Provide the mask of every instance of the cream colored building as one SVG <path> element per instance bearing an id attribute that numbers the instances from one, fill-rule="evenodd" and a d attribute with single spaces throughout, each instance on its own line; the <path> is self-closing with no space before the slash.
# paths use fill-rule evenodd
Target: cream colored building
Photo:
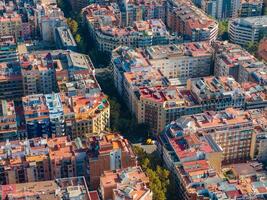
<path id="1" fill-rule="evenodd" d="M 102 94 L 94 98 L 92 97 L 77 96 L 65 99 L 64 111 L 67 126 L 71 128 L 72 136 L 73 138 L 80 137 L 88 137 L 99 134 L 103 131 L 109 128 L 110 124 L 110 107 L 105 95 Z"/>
<path id="2" fill-rule="evenodd" d="M 4 16 L 0 17 L 0 36 L 9 36 L 11 35 L 17 37 L 15 38 L 19 38 L 21 35 L 22 20 L 20 16 L 16 14 L 13 15 L 15 16 Z"/>

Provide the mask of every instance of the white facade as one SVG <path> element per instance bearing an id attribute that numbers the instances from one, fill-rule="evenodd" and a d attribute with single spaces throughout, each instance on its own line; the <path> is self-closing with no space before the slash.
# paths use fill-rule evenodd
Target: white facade
<path id="1" fill-rule="evenodd" d="M 261 34 L 267 33 L 267 16 L 260 16 L 258 17 L 238 18 L 231 20 L 229 24 L 229 37 L 231 42 L 241 45 L 246 45 L 250 42 L 258 42 L 261 38 Z"/>

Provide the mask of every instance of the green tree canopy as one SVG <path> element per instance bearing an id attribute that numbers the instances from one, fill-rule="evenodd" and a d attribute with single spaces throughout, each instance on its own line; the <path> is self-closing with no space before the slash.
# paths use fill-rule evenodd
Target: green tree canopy
<path id="1" fill-rule="evenodd" d="M 76 34 L 78 30 L 78 24 L 74 19 L 68 18 L 67 19 L 67 23 L 73 35 L 77 35 Z"/>
<path id="2" fill-rule="evenodd" d="M 154 163 L 159 163 L 156 159 L 154 162 L 155 157 L 150 154 L 147 154 L 142 148 L 138 146 L 134 146 L 133 149 L 135 153 L 138 157 L 138 160 L 142 168 L 149 178 L 149 186 L 153 193 L 153 200 L 166 200 L 167 198 L 166 196 L 169 185 L 170 184 L 169 179 L 170 174 L 169 171 L 160 166 Z"/>
<path id="3" fill-rule="evenodd" d="M 227 40 L 228 38 L 228 21 L 221 21 L 219 22 L 219 26 L 218 35 L 222 38 L 220 39 Z"/>
<path id="4" fill-rule="evenodd" d="M 248 52 L 254 55 L 256 55 L 258 49 L 259 43 L 250 41 L 250 43 L 249 41 L 245 47 Z"/>
<path id="5" fill-rule="evenodd" d="M 76 34 L 75 39 L 75 41 L 79 44 L 81 42 L 81 38 L 80 34 Z"/>

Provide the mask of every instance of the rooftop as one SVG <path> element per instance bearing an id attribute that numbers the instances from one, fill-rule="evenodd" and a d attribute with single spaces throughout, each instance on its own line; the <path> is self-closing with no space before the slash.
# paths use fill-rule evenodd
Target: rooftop
<path id="1" fill-rule="evenodd" d="M 100 93 L 100 94 L 92 96 L 87 96 L 89 97 L 83 96 L 74 96 L 69 98 L 70 102 L 73 102 L 69 104 L 68 105 L 72 111 L 73 110 L 75 114 L 75 119 L 77 120 L 81 120 L 90 119 L 97 115 L 102 110 L 108 107 L 109 107 L 109 102 L 108 104 L 107 97 L 102 93 Z"/>
<path id="2" fill-rule="evenodd" d="M 63 46 L 76 46 L 76 43 L 69 28 L 63 27 L 60 27 L 56 28 L 56 29 L 59 35 L 61 42 Z"/>
<path id="3" fill-rule="evenodd" d="M 21 80 L 22 80 L 21 71 L 21 69 L 18 62 L 13 63 L 1 62 L 0 65 L 0 82 L 8 81 Z"/>
<path id="4" fill-rule="evenodd" d="M 125 79 L 129 85 L 130 85 L 133 87 L 139 87 L 144 86 L 148 87 L 161 86 L 167 86 L 169 83 L 168 79 L 162 75 L 162 74 L 159 70 L 155 70 L 154 69 L 147 71 L 129 72 L 125 72 L 124 75 Z"/>
<path id="5" fill-rule="evenodd" d="M 92 4 L 83 9 L 83 12 L 86 13 L 86 17 L 88 21 L 94 28 L 96 30 L 108 36 L 120 37 L 127 36 L 150 36 L 157 35 L 164 36 L 169 36 L 169 33 L 166 28 L 164 23 L 159 19 L 153 19 L 145 21 L 138 21 L 134 22 L 133 26 L 123 27 L 120 20 L 119 13 L 120 11 L 116 9 L 112 6 L 103 6 L 95 4 Z"/>
<path id="6" fill-rule="evenodd" d="M 0 100 L 0 134 L 8 133 L 12 132 L 16 132 L 17 130 L 17 117 L 16 115 L 14 102 L 10 100 Z"/>
<path id="7" fill-rule="evenodd" d="M 256 16 L 254 17 L 249 17 L 241 18 L 237 18 L 232 20 L 233 22 L 240 25 L 241 26 L 247 26 L 251 28 L 253 27 L 257 27 L 257 28 L 261 27 L 263 28 L 267 26 L 267 16 Z"/>
<path id="8" fill-rule="evenodd" d="M 213 76 L 209 77 L 197 78 L 191 79 L 189 80 L 190 84 L 187 84 L 191 87 L 192 91 L 199 102 L 210 99 L 218 99 L 228 97 L 234 98 L 238 97 L 242 97 L 245 95 L 244 94 L 239 83 L 234 80 L 234 78 L 230 77 L 216 77 Z"/>
<path id="9" fill-rule="evenodd" d="M 267 90 L 266 86 L 263 86 L 253 82 L 246 82 L 242 84 L 242 88 L 245 92 L 245 96 L 246 102 L 263 102 L 267 101 Z"/>
<path id="10" fill-rule="evenodd" d="M 33 118 L 48 118 L 49 114 L 49 109 L 46 103 L 45 96 L 42 94 L 34 94 L 36 95 L 32 95 L 26 96 L 22 98 L 24 113 L 26 119 L 26 121 L 28 117 L 30 119 Z"/>
<path id="11" fill-rule="evenodd" d="M 21 140 L 8 141 L 0 143 L 1 146 L 0 151 L 0 164 L 4 167 L 6 171 L 13 170 L 13 166 L 14 167 L 22 165 L 27 168 L 33 164 L 34 166 L 38 162 L 46 161 L 50 159 L 55 161 L 55 163 L 61 160 L 68 159 L 75 157 L 75 153 L 85 151 L 89 148 L 86 141 L 82 141 L 78 138 L 72 141 L 66 136 L 61 137 L 49 138 L 36 138 Z"/>
<path id="12" fill-rule="evenodd" d="M 2 166 L 5 166 L 5 169 L 8 170 L 17 165 L 25 164 L 25 166 L 30 163 L 35 163 L 38 159 L 39 161 L 48 159 L 47 158 L 48 153 L 47 140 L 44 138 L 35 138 L 33 139 L 26 140 L 18 141 L 20 140 L 2 142 L 1 144 L 0 155 L 0 162 Z"/>
<path id="13" fill-rule="evenodd" d="M 238 45 L 226 42 L 216 42 L 214 46 L 214 47 L 216 50 L 216 58 L 219 60 L 217 61 L 221 66 L 222 64 L 230 68 L 231 67 L 235 67 L 239 65 L 244 67 L 245 68 L 253 68 L 264 65 L 260 62 L 252 55 Z"/>
<path id="14" fill-rule="evenodd" d="M 71 51 L 68 55 L 67 53 L 68 59 L 68 63 L 70 67 L 72 67 L 77 70 L 94 70 L 94 67 L 91 60 L 89 56 Z"/>
<path id="15" fill-rule="evenodd" d="M 152 66 L 151 65 L 149 61 L 144 53 L 143 49 L 135 49 L 128 47 L 118 47 L 117 49 L 113 50 L 112 55 L 112 61 L 120 70 L 124 72 L 135 71 L 145 71 L 143 70 L 148 69 Z"/>
<path id="16" fill-rule="evenodd" d="M 169 45 L 155 46 L 147 47 L 146 50 L 147 53 L 151 59 L 163 59 L 163 58 L 167 59 L 171 57 L 178 57 L 189 56 L 193 57 L 208 56 L 212 55 L 213 50 L 212 49 L 208 42 L 197 42 L 193 43 L 185 43 L 177 45 L 173 44 Z"/>
<path id="17" fill-rule="evenodd" d="M 51 53 L 43 54 L 32 53 L 30 54 L 27 53 L 20 55 L 19 61 L 20 59 L 20 65 L 23 70 L 28 71 L 36 70 L 41 71 L 45 71 L 50 70 L 54 68 L 54 63 L 53 58 Z"/>
<path id="18" fill-rule="evenodd" d="M 112 171 L 105 171 L 104 173 L 100 178 L 100 183 L 102 187 L 103 185 L 104 191 L 109 188 L 111 187 L 113 188 L 113 192 L 115 196 L 120 196 L 121 198 L 126 197 L 126 198 L 133 197 L 135 198 L 133 199 L 141 199 L 146 193 L 150 192 L 150 190 L 147 186 L 149 182 L 149 180 L 145 173 L 142 171 L 141 167 L 131 167 L 133 168 L 128 168 L 121 170 L 117 170 L 116 172 Z"/>
<path id="19" fill-rule="evenodd" d="M 84 177 L 72 177 L 70 178 L 65 178 L 57 179 L 49 181 L 37 182 L 33 182 L 17 184 L 7 185 L 3 185 L 0 187 L 2 195 L 2 198 L 20 199 L 29 198 L 34 200 L 37 199 L 59 200 L 63 198 L 70 200 L 76 198 L 81 198 L 85 200 L 92 200 L 89 196 L 89 192 Z"/>
<path id="20" fill-rule="evenodd" d="M 190 28 L 194 30 L 207 29 L 213 29 L 216 25 L 217 27 L 217 22 L 206 15 L 202 10 L 195 7 L 193 3 L 189 1 L 183 1 L 185 0 L 180 1 L 176 1 L 174 0 L 170 2 L 172 2 L 174 6 L 174 10 L 173 11 L 177 17 L 178 16 L 181 19 L 186 23 L 187 23 Z"/>
<path id="21" fill-rule="evenodd" d="M 86 70 L 79 70 L 81 71 L 76 71 L 68 74 L 70 75 L 62 80 L 58 80 L 58 84 L 61 92 L 63 92 L 69 96 L 80 95 L 87 95 L 100 94 L 101 90 L 101 89 L 95 77 L 90 71 Z"/>
<path id="22" fill-rule="evenodd" d="M 136 157 L 135 156 L 129 143 L 128 144 L 128 140 L 123 138 L 122 136 L 116 133 L 107 133 L 101 136 L 90 137 L 89 140 L 89 142 L 92 148 L 91 149 L 89 153 L 89 157 L 92 158 L 97 158 L 97 157 L 110 152 L 114 149 L 121 149 L 122 152 L 128 152 L 129 156 L 134 157 Z"/>
<path id="23" fill-rule="evenodd" d="M 241 2 L 239 3 L 244 4 L 246 3 L 251 4 L 263 4 L 263 0 L 241 0 Z"/>
<path id="24" fill-rule="evenodd" d="M 164 86 L 146 87 L 144 86 L 139 88 L 139 90 L 135 93 L 138 98 L 143 99 L 154 101 L 156 103 L 162 103 L 165 108 L 179 107 L 183 107 L 192 106 L 196 104 L 196 101 L 190 91 L 185 88 L 179 88 L 175 86 L 171 86 L 163 87 Z"/>
<path id="25" fill-rule="evenodd" d="M 192 116 L 192 120 L 195 122 L 193 124 L 197 127 L 202 129 L 220 126 L 224 126 L 228 125 L 239 124 L 247 123 L 251 122 L 251 119 L 248 112 L 240 110 L 238 110 L 231 108 L 229 108 L 224 111 L 216 112 L 218 113 L 210 112 L 206 112 L 201 114 L 197 114 Z"/>

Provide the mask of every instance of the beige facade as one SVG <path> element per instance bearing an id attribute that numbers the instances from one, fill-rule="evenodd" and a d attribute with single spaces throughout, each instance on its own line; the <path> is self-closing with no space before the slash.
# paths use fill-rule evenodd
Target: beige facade
<path id="1" fill-rule="evenodd" d="M 21 35 L 21 31 L 22 21 L 20 16 L 18 15 L 14 15 L 16 16 L 10 16 L 0 17 L 0 36 L 9 36 L 11 35 L 17 37 L 15 38 L 19 38 Z"/>

